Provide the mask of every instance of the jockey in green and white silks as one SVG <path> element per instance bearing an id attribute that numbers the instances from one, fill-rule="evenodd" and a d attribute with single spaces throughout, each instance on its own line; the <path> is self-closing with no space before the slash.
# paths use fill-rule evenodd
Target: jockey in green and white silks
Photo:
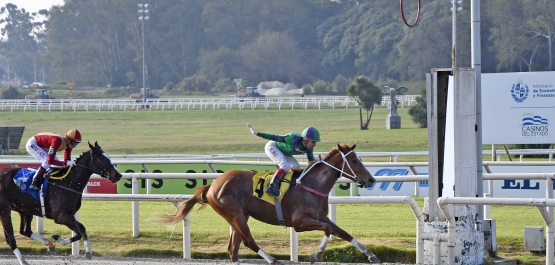
<path id="1" fill-rule="evenodd" d="M 317 142 L 320 142 L 320 135 L 317 129 L 312 127 L 308 127 L 300 134 L 292 132 L 285 135 L 276 135 L 267 133 L 259 132 L 249 124 L 247 124 L 252 134 L 268 140 L 270 140 L 265 146 L 265 152 L 271 160 L 278 163 L 279 169 L 276 171 L 266 192 L 271 195 L 276 197 L 280 195 L 279 184 L 282 178 L 289 170 L 301 168 L 298 162 L 292 155 L 306 154 L 309 161 L 313 161 L 315 160 L 313 152 Z"/>

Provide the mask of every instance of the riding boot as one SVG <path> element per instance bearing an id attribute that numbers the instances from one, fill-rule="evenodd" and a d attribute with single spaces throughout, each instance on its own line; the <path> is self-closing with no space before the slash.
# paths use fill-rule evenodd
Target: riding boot
<path id="1" fill-rule="evenodd" d="M 38 191 L 40 192 L 44 177 L 44 174 L 46 170 L 41 166 L 35 173 L 35 174 L 33 177 L 32 184 L 29 186 L 29 190 Z"/>
<path id="2" fill-rule="evenodd" d="M 266 188 L 266 193 L 267 193 L 272 196 L 276 197 L 280 195 L 280 184 L 281 180 L 285 174 L 285 172 L 284 170 L 280 168 L 275 173 L 267 189 Z"/>

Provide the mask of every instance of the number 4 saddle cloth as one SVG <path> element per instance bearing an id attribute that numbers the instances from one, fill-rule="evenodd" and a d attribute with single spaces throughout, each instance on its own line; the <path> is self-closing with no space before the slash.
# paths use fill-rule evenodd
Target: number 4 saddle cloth
<path id="1" fill-rule="evenodd" d="M 253 178 L 253 196 L 274 205 L 274 200 L 273 196 L 269 195 L 265 191 L 269 185 L 273 176 L 275 172 L 258 172 Z M 280 184 L 280 189 L 281 193 L 277 198 L 280 202 L 287 191 L 290 187 L 290 182 L 293 175 L 293 171 L 290 171 L 284 175 Z"/>

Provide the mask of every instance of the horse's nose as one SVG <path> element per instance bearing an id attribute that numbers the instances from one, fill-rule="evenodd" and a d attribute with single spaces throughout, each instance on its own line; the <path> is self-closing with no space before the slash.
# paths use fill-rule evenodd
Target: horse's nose
<path id="1" fill-rule="evenodd" d="M 372 176 L 371 176 L 368 181 L 368 187 L 366 188 L 370 188 L 373 187 L 375 182 L 375 178 Z"/>
<path id="2" fill-rule="evenodd" d="M 118 171 L 114 177 L 114 182 L 113 180 L 114 183 L 119 181 L 122 177 L 122 176 Z"/>

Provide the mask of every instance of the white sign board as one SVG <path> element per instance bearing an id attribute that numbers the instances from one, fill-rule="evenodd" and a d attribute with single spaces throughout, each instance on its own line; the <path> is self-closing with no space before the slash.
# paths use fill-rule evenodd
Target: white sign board
<path id="1" fill-rule="evenodd" d="M 482 144 L 548 144 L 555 143 L 555 132 L 550 131 L 550 124 L 555 122 L 555 72 L 518 72 L 514 73 L 490 73 L 481 75 L 482 115 Z"/>
<path id="2" fill-rule="evenodd" d="M 492 181 L 492 196 L 496 198 L 546 198 L 546 180 L 496 180 Z M 412 196 L 415 192 L 415 185 L 419 186 L 419 196 L 424 197 L 428 197 L 429 187 L 428 181 L 424 182 L 376 182 L 373 187 L 367 188 L 359 188 L 358 192 L 360 196 Z M 491 173 L 550 173 L 555 171 L 555 166 L 490 166 Z M 403 176 L 414 175 L 412 171 L 407 167 L 367 167 L 368 171 L 375 176 Z M 415 167 L 416 171 L 420 174 L 424 175 L 428 175 L 428 167 Z M 489 181 L 483 181 L 484 193 L 490 190 L 488 186 Z"/>

